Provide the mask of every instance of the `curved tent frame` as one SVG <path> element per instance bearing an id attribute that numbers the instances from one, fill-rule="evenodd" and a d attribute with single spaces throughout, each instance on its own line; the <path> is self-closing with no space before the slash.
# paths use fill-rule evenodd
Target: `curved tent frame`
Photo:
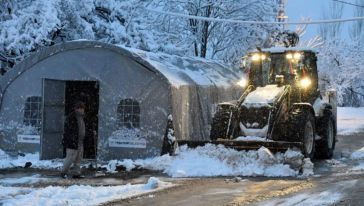
<path id="1" fill-rule="evenodd" d="M 3 97 L 4 97 L 8 87 L 19 77 L 23 75 L 27 71 L 34 67 L 32 66 L 44 60 L 49 57 L 57 54 L 64 51 L 68 50 L 72 50 L 88 48 L 102 48 L 107 49 L 132 59 L 136 62 L 141 65 L 146 69 L 156 74 L 168 82 L 169 82 L 167 78 L 158 70 L 154 68 L 151 64 L 139 56 L 124 48 L 110 44 L 100 42 L 96 41 L 71 41 L 49 47 L 44 47 L 39 51 L 33 54 L 32 54 L 21 62 L 17 64 L 0 79 L 0 111 L 2 107 Z"/>

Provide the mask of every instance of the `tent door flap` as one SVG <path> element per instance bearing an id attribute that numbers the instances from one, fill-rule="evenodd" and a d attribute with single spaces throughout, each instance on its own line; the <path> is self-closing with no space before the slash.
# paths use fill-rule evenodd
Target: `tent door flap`
<path id="1" fill-rule="evenodd" d="M 42 121 L 41 144 L 41 153 L 40 158 L 43 160 L 48 159 L 63 158 L 63 146 L 62 142 L 64 129 L 65 100 L 65 90 L 66 82 L 61 80 L 43 79 L 42 84 Z"/>

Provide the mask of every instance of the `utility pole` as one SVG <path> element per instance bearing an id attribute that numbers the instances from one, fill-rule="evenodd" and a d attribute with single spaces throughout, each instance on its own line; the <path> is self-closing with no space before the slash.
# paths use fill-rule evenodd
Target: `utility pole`
<path id="1" fill-rule="evenodd" d="M 277 17 L 276 18 L 277 22 L 282 22 L 282 29 L 285 30 L 286 30 L 286 26 L 288 25 L 284 24 L 288 18 L 288 17 L 285 13 L 285 9 L 287 2 L 287 0 L 278 0 L 279 5 Z"/>

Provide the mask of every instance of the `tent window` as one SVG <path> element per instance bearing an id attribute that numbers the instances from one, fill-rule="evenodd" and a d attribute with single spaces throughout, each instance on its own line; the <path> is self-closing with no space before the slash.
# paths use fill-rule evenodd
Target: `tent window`
<path id="1" fill-rule="evenodd" d="M 42 98 L 38 96 L 27 97 L 25 104 L 24 113 L 24 124 L 28 126 L 32 126 L 38 129 L 40 129 L 41 125 L 41 106 Z"/>
<path id="2" fill-rule="evenodd" d="M 118 121 L 118 127 L 135 128 L 139 128 L 140 126 L 140 109 L 139 102 L 135 100 L 131 99 L 124 99 L 120 101 L 120 102 L 117 109 Z"/>

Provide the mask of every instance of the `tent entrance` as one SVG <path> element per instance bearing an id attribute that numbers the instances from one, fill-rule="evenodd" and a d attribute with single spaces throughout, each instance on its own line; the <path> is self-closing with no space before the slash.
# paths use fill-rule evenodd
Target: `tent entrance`
<path id="1" fill-rule="evenodd" d="M 65 89 L 65 115 L 68 116 L 73 110 L 74 103 L 77 101 L 81 101 L 85 103 L 86 107 L 85 112 L 86 113 L 84 119 L 86 127 L 86 135 L 84 145 L 84 158 L 89 159 L 95 159 L 97 154 L 97 145 L 98 123 L 99 96 L 99 86 L 98 82 L 94 81 L 67 81 Z M 65 148 L 63 154 L 65 157 Z"/>
<path id="2" fill-rule="evenodd" d="M 76 101 L 83 101 L 86 106 L 85 124 L 86 126 L 86 135 L 84 145 L 84 158 L 89 159 L 95 159 L 97 154 L 98 115 L 99 105 L 99 85 L 97 81 L 68 81 L 49 79 L 43 79 L 42 84 L 42 108 L 43 106 L 42 119 L 41 146 L 40 159 L 52 159 L 65 157 L 65 150 L 62 143 L 63 138 L 65 117 L 73 111 L 73 106 Z M 93 135 L 95 130 L 96 135 Z"/>

